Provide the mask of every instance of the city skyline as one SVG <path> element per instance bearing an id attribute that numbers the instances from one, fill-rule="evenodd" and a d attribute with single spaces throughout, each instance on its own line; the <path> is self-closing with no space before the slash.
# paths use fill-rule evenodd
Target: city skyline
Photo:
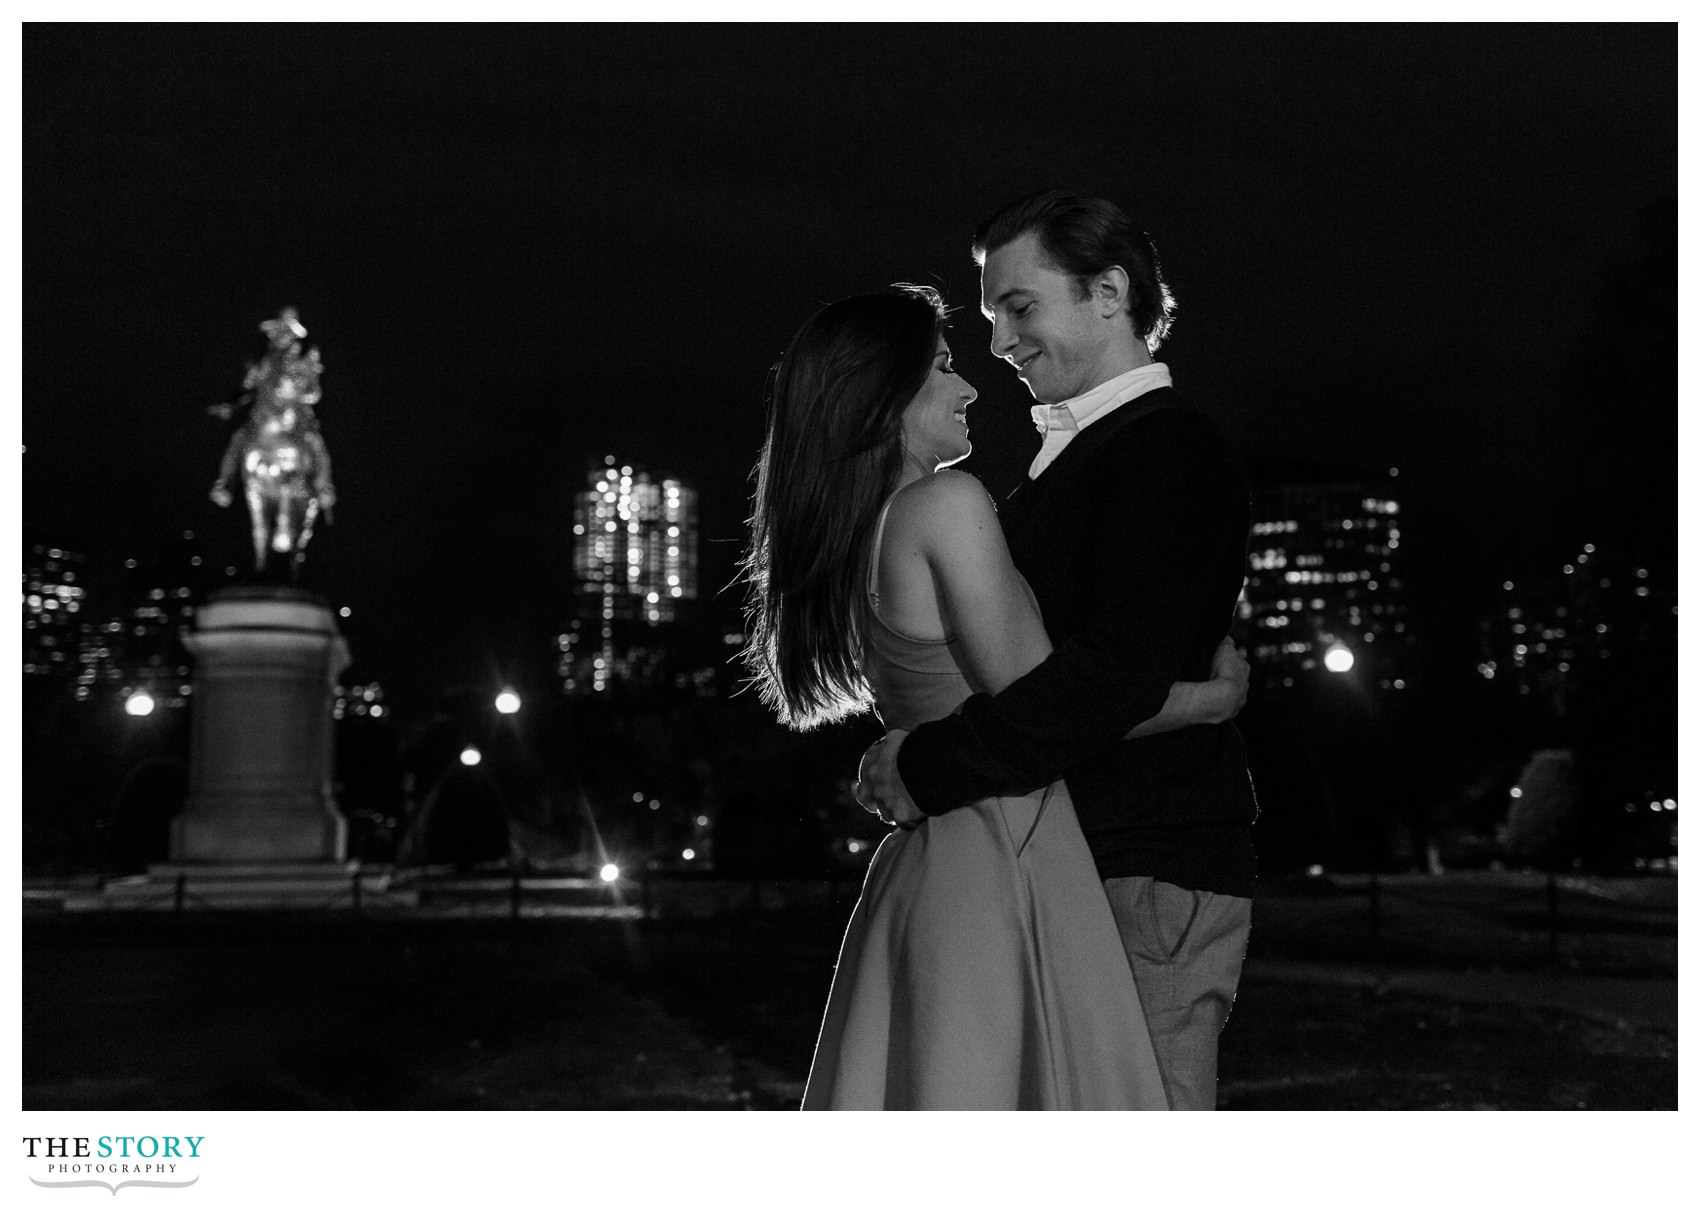
<path id="1" fill-rule="evenodd" d="M 1253 662 L 1253 681 L 1275 697 L 1298 682 L 1350 673 L 1369 690 L 1404 691 L 1417 641 L 1406 582 L 1398 468 L 1381 475 L 1310 462 L 1264 461 L 1253 466 L 1246 581 L 1237 612 L 1239 641 Z M 573 696 L 602 692 L 615 681 L 638 687 L 682 675 L 702 692 L 718 695 L 728 688 L 712 666 L 727 662 L 734 683 L 741 631 L 703 643 L 717 616 L 699 611 L 698 494 L 694 486 L 610 454 L 588 472 L 575 498 L 571 539 L 574 586 L 551 651 L 534 652 L 485 686 L 439 683 L 435 695 L 546 686 L 545 669 L 553 665 L 553 691 Z M 186 707 L 191 672 L 182 639 L 193 630 L 196 610 L 219 585 L 242 583 L 246 569 L 210 567 L 194 531 L 163 542 L 152 561 L 126 560 L 127 589 L 118 612 L 87 611 L 88 553 L 26 531 L 23 610 L 25 676 L 75 682 L 77 701 L 87 701 L 97 688 L 146 691 L 160 707 Z M 1499 584 L 1468 620 L 1473 639 L 1449 652 L 1453 674 L 1470 667 L 1486 682 L 1509 677 L 1524 696 L 1536 692 L 1563 716 L 1568 676 L 1579 652 L 1610 651 L 1601 617 L 1637 617 L 1631 644 L 1674 630 L 1675 585 L 1638 562 L 1589 543 L 1562 567 Z M 1573 613 L 1590 616 L 1584 636 L 1565 620 Z M 433 709 L 433 701 L 412 703 L 415 718 Z M 331 602 L 345 624 L 352 612 Z"/>
<path id="2" fill-rule="evenodd" d="M 503 680 L 517 663 L 542 659 L 570 610 L 572 496 L 608 451 L 699 485 L 702 599 L 722 609 L 743 537 L 766 371 L 808 312 L 827 299 L 899 280 L 935 281 L 958 310 L 950 336 L 960 369 L 978 389 L 970 469 L 999 497 L 1017 482 L 1035 444 L 1025 390 L 988 352 L 967 238 L 979 216 L 1028 188 L 1065 183 L 1118 197 L 1152 230 L 1181 309 L 1164 357 L 1184 394 L 1222 426 L 1247 458 L 1302 457 L 1401 474 L 1413 598 L 1490 597 L 1496 584 L 1557 566 L 1585 544 L 1644 543 L 1674 562 L 1674 458 L 1663 465 L 1675 394 L 1639 376 L 1666 351 L 1662 262 L 1675 192 L 1675 39 L 1668 27 L 1037 28 L 1018 55 L 990 28 L 682 31 L 657 25 L 512 38 L 495 30 L 26 28 L 23 502 L 28 527 L 86 541 L 92 565 L 109 570 L 194 530 L 215 566 L 243 566 L 244 521 L 205 499 L 228 429 L 206 415 L 260 350 L 259 323 L 292 304 L 325 358 L 322 428 L 338 468 L 339 505 L 306 557 L 305 578 L 347 607 L 357 675 L 394 685 L 399 704 L 437 685 Z M 1103 113 L 1077 60 L 1124 42 L 1150 70 Z M 292 63 L 290 92 L 255 94 L 248 83 L 280 57 Z M 1021 84 L 1022 106 L 987 101 L 987 82 Z M 864 64 L 878 60 L 902 87 L 870 88 Z M 1298 55 L 1315 66 L 1300 79 L 1276 67 Z"/>

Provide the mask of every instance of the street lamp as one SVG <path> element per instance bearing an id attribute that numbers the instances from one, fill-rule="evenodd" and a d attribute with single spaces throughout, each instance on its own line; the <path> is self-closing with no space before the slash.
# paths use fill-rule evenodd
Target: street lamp
<path id="1" fill-rule="evenodd" d="M 1347 673 L 1354 667 L 1355 657 L 1351 650 L 1341 643 L 1334 643 L 1325 653 L 1323 662 L 1326 669 L 1334 673 Z"/>
<path id="2" fill-rule="evenodd" d="M 129 716 L 143 717 L 152 713 L 156 706 L 154 699 L 144 690 L 139 690 L 129 695 L 125 700 L 124 709 Z"/>
<path id="3" fill-rule="evenodd" d="M 520 696 L 510 687 L 504 687 L 495 698 L 495 707 L 498 712 L 505 715 L 514 715 L 520 710 L 521 704 Z"/>
<path id="4" fill-rule="evenodd" d="M 612 863 L 607 863 L 601 867 L 599 874 L 601 879 L 606 883 L 614 883 L 620 878 L 620 871 L 618 866 Z"/>
<path id="5" fill-rule="evenodd" d="M 469 767 L 477 766 L 482 761 L 482 753 L 474 746 L 469 745 L 460 752 L 459 759 L 462 765 Z"/>

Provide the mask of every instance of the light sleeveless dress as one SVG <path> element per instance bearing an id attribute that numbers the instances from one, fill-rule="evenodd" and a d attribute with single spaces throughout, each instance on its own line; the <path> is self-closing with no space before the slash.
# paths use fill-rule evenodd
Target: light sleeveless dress
<path id="1" fill-rule="evenodd" d="M 1061 781 L 1031 795 L 988 799 L 888 834 L 872 859 L 862 894 L 847 926 L 801 1109 L 1167 1109 L 1165 1095 L 1138 995 L 1111 911 L 1065 786 Z M 906 729 L 952 713 L 971 692 L 951 642 L 904 637 L 879 619 L 874 585 L 889 500 L 877 523 L 870 566 L 863 666 L 885 726 Z"/>

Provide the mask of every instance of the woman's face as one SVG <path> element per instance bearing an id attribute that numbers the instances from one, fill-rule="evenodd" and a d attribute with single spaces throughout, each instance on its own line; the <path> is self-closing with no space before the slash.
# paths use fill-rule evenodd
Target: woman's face
<path id="1" fill-rule="evenodd" d="M 941 335 L 927 380 L 903 413 L 903 438 L 906 455 L 928 472 L 956 463 L 971 453 L 966 412 L 969 404 L 975 400 L 978 392 L 954 371 L 948 346 Z"/>

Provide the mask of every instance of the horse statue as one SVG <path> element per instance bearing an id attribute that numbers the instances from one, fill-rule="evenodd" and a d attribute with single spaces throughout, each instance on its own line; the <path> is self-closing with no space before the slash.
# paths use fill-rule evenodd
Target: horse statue
<path id="1" fill-rule="evenodd" d="M 291 578 L 296 577 L 320 510 L 331 523 L 335 496 L 330 461 L 313 408 L 322 396 L 319 380 L 323 367 L 316 347 L 302 354 L 300 341 L 306 334 L 294 308 L 285 308 L 279 316 L 258 326 L 268 339 L 268 349 L 259 362 L 249 364 L 240 394 L 234 401 L 214 406 L 208 412 L 227 419 L 246 408 L 247 415 L 230 439 L 210 496 L 221 509 L 231 504 L 230 481 L 240 465 L 251 524 L 256 573 L 264 574 L 284 563 Z"/>

